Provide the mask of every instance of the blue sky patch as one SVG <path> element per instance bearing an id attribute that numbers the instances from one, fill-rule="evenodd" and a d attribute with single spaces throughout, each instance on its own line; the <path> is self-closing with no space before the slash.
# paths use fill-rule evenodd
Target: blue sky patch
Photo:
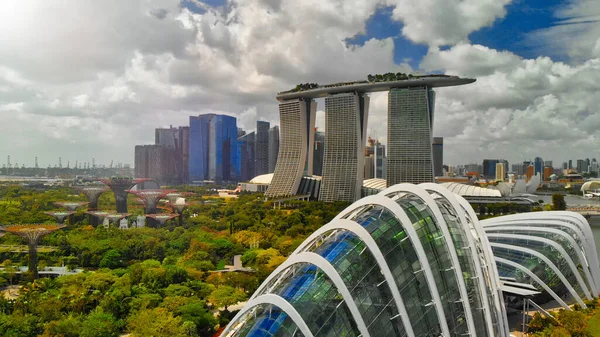
<path id="1" fill-rule="evenodd" d="M 347 44 L 363 46 L 366 41 L 374 38 L 378 39 L 393 38 L 394 44 L 394 62 L 398 64 L 405 62 L 409 64 L 416 70 L 421 60 L 426 53 L 428 49 L 426 45 L 422 45 L 416 44 L 409 40 L 403 37 L 401 32 L 403 25 L 392 19 L 392 15 L 393 7 L 379 7 L 376 11 L 368 20 L 366 24 L 366 34 L 360 34 L 346 40 Z"/>
<path id="2" fill-rule="evenodd" d="M 507 15 L 502 19 L 496 20 L 491 27 L 485 27 L 473 33 L 468 37 L 473 44 L 481 44 L 493 49 L 502 50 L 507 50 L 525 58 L 537 58 L 542 50 L 548 51 L 541 46 L 532 46 L 531 41 L 526 38 L 528 33 L 538 30 L 550 27 L 556 24 L 558 20 L 554 15 L 556 9 L 567 3 L 567 0 L 516 0 L 507 6 Z M 545 55 L 554 58 L 559 55 Z"/>

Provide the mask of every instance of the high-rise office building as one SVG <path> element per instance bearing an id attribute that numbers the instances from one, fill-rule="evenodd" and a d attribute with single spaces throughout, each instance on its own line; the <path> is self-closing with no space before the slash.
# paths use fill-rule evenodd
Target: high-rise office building
<path id="1" fill-rule="evenodd" d="M 324 158 L 325 138 L 325 133 L 321 131 L 316 131 L 314 135 L 313 159 L 313 175 L 322 176 L 323 174 L 323 162 Z"/>
<path id="2" fill-rule="evenodd" d="M 237 139 L 238 151 L 238 157 L 240 161 L 239 170 L 239 181 L 249 181 L 257 175 L 255 171 L 255 158 L 256 154 L 255 149 L 256 136 L 255 132 L 245 134 Z"/>
<path id="3" fill-rule="evenodd" d="M 386 179 L 386 149 L 385 145 L 383 145 L 378 141 L 376 141 L 373 147 L 374 165 L 375 165 L 374 174 L 374 178 Z"/>
<path id="4" fill-rule="evenodd" d="M 280 118 L 280 137 L 279 152 L 277 164 L 271 184 L 265 194 L 267 196 L 290 196 L 296 194 L 301 180 L 304 173 L 312 175 L 314 131 L 316 112 L 316 104 L 314 100 L 298 98 L 298 99 L 287 100 L 279 104 Z"/>
<path id="5" fill-rule="evenodd" d="M 496 162 L 495 175 L 495 180 L 498 181 L 504 181 L 505 175 L 505 167 L 503 162 L 498 162 L 497 164 Z"/>
<path id="6" fill-rule="evenodd" d="M 432 151 L 433 153 L 434 177 L 438 177 L 443 176 L 443 137 L 433 137 Z"/>
<path id="7" fill-rule="evenodd" d="M 223 181 L 231 181 L 235 179 L 238 172 L 237 141 L 238 129 L 236 123 L 236 118 L 231 116 L 211 114 L 206 114 L 198 116 L 190 116 L 189 143 L 190 154 L 189 157 L 189 172 L 190 180 L 194 181 L 211 180 L 219 183 Z"/>
<path id="8" fill-rule="evenodd" d="M 323 175 L 318 199 L 326 202 L 341 201 L 352 202 L 359 199 L 364 175 L 364 159 L 369 101 L 369 97 L 364 94 L 345 93 L 327 96 L 325 100 L 325 113 L 326 121 L 324 158 L 323 163 Z"/>
<path id="9" fill-rule="evenodd" d="M 268 173 L 274 173 L 277 162 L 279 150 L 279 141 L 280 137 L 279 132 L 279 126 L 275 126 L 269 129 L 269 142 L 268 146 L 269 152 L 269 168 Z"/>
<path id="10" fill-rule="evenodd" d="M 562 166 L 563 170 L 567 170 L 568 169 L 568 165 L 570 165 L 566 162 L 563 162 Z"/>
<path id="11" fill-rule="evenodd" d="M 572 161 L 573 160 L 569 160 L 568 163 L 568 168 L 571 169 L 573 168 Z"/>
<path id="12" fill-rule="evenodd" d="M 544 161 L 544 167 L 548 167 L 553 168 L 553 161 Z"/>
<path id="13" fill-rule="evenodd" d="M 374 157 L 375 156 L 371 155 L 369 156 L 365 156 L 364 161 L 364 179 L 370 179 L 374 178 L 374 174 L 375 162 Z"/>
<path id="14" fill-rule="evenodd" d="M 534 170 L 534 175 L 540 174 L 540 177 L 543 177 L 543 173 L 544 163 L 543 159 L 540 157 L 535 157 L 534 162 L 533 161 L 535 172 Z"/>
<path id="15" fill-rule="evenodd" d="M 155 129 L 155 145 L 159 145 L 165 147 L 173 149 L 175 154 L 173 158 L 174 162 L 172 167 L 175 172 L 169 173 L 169 176 L 176 175 L 176 179 L 178 183 L 182 183 L 187 182 L 188 178 L 189 160 L 189 127 L 183 126 L 176 128 L 171 126 L 168 128 L 159 128 Z"/>
<path id="16" fill-rule="evenodd" d="M 511 172 L 517 175 L 523 175 L 524 173 L 524 167 L 522 163 L 518 163 L 516 164 L 512 164 L 511 167 Z"/>
<path id="17" fill-rule="evenodd" d="M 501 161 L 497 159 L 484 159 L 483 162 L 483 175 L 485 179 L 495 179 L 496 175 L 496 165 Z"/>
<path id="18" fill-rule="evenodd" d="M 432 134 L 435 94 L 433 90 L 426 87 L 417 87 L 413 88 L 394 88 L 389 91 L 388 98 L 388 123 L 387 132 L 388 136 L 387 157 L 387 186 L 405 182 L 416 183 L 433 182 Z"/>
<path id="19" fill-rule="evenodd" d="M 269 172 L 269 135 L 270 123 L 265 121 L 257 121 L 256 126 L 256 130 L 254 146 L 255 161 L 254 170 L 255 175 L 260 175 L 265 174 Z"/>
<path id="20" fill-rule="evenodd" d="M 179 183 L 179 178 L 178 173 L 175 166 L 177 153 L 175 149 L 177 148 L 159 145 L 137 145 L 135 148 L 135 166 L 134 170 L 136 178 L 147 178 L 157 180 L 161 184 Z"/>
<path id="21" fill-rule="evenodd" d="M 526 169 L 526 181 L 529 181 L 535 174 L 535 166 L 532 164 L 530 164 Z"/>
<path id="22" fill-rule="evenodd" d="M 586 162 L 585 160 L 581 159 L 580 159 L 576 161 L 577 166 L 576 167 L 577 172 L 579 173 L 583 173 L 587 171 Z"/>

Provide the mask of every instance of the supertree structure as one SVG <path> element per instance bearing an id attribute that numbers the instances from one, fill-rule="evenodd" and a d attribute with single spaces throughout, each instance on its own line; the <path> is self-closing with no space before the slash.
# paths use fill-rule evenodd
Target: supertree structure
<path id="1" fill-rule="evenodd" d="M 113 192 L 115 196 L 116 204 L 116 209 L 117 213 L 127 213 L 127 196 L 131 188 L 137 184 L 147 180 L 146 178 L 136 179 L 128 177 L 112 177 L 110 178 L 102 179 L 98 180 L 107 185 Z"/>
<path id="2" fill-rule="evenodd" d="M 122 219 L 131 216 L 131 213 L 113 213 L 109 214 L 105 217 L 109 219 L 110 223 L 116 223 Z"/>
<path id="3" fill-rule="evenodd" d="M 174 218 L 178 216 L 177 214 L 147 214 L 146 217 L 151 218 L 159 222 L 161 224 L 159 225 L 164 225 L 166 222 L 167 221 Z"/>
<path id="4" fill-rule="evenodd" d="M 73 202 L 68 201 L 64 202 L 55 202 L 54 204 L 59 207 L 65 208 L 66 210 L 70 212 L 74 211 L 78 208 L 88 204 L 88 202 Z"/>
<path id="5" fill-rule="evenodd" d="M 145 207 L 145 214 L 155 214 L 156 212 L 157 206 L 160 199 L 165 197 L 168 194 L 173 192 L 168 190 L 154 189 L 149 189 L 147 190 L 130 190 L 129 192 L 137 196 L 144 201 Z"/>
<path id="6" fill-rule="evenodd" d="M 62 224 L 15 224 L 13 225 L 0 226 L 0 230 L 17 235 L 25 239 L 28 245 L 29 251 L 29 271 L 31 272 L 33 279 L 38 279 L 38 271 L 37 267 L 38 263 L 37 252 L 37 247 L 41 238 L 55 231 L 67 227 Z"/>
<path id="7" fill-rule="evenodd" d="M 107 191 L 109 189 L 105 186 L 99 185 L 86 185 L 84 186 L 73 186 L 73 188 L 81 192 L 87 197 L 88 201 L 88 211 L 96 211 L 98 208 L 98 200 L 101 194 Z"/>
<path id="8" fill-rule="evenodd" d="M 86 213 L 96 218 L 98 220 L 93 223 L 96 225 L 103 222 L 105 218 L 114 213 L 112 213 L 104 211 L 88 211 Z"/>
<path id="9" fill-rule="evenodd" d="M 51 211 L 49 212 L 43 212 L 46 214 L 52 216 L 56 219 L 58 223 L 63 224 L 65 219 L 75 213 L 76 212 L 71 211 L 69 212 L 55 211 Z"/>
<path id="10" fill-rule="evenodd" d="M 190 205 L 184 201 L 186 200 L 182 198 L 178 198 L 175 202 L 171 204 L 171 205 L 176 212 L 177 212 L 179 220 L 179 226 L 183 226 L 183 213 L 185 209 Z"/>

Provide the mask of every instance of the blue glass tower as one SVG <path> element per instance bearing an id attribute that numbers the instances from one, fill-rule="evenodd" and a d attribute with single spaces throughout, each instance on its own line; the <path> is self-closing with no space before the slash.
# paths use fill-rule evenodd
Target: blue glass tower
<path id="1" fill-rule="evenodd" d="M 539 174 L 542 178 L 543 177 L 544 163 L 543 159 L 540 157 L 535 157 L 534 162 L 534 175 L 535 175 Z"/>
<path id="2" fill-rule="evenodd" d="M 216 182 L 236 180 L 237 166 L 239 162 L 237 158 L 237 127 L 236 118 L 231 116 L 211 114 L 196 116 L 190 116 L 190 137 L 189 142 L 190 146 L 189 165 L 189 176 L 191 181 L 212 180 Z"/>

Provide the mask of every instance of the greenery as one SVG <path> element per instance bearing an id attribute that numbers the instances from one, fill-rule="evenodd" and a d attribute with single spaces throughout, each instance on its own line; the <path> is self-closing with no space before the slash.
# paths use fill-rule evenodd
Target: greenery
<path id="1" fill-rule="evenodd" d="M 553 210 L 565 210 L 567 209 L 567 205 L 563 195 L 558 193 L 556 193 L 552 195 L 552 206 Z"/>
<path id="2" fill-rule="evenodd" d="M 16 267 L 27 265 L 27 252 L 20 249 L 25 241 L 16 235 L 8 234 L 0 238 L 0 261 L 5 269 L 0 274 L 0 285 L 7 287 L 0 299 L 0 336 L 117 336 L 126 333 L 136 336 L 209 336 L 231 319 L 233 305 L 248 298 L 265 278 L 311 233 L 329 221 L 348 204 L 342 203 L 327 204 L 319 202 L 289 201 L 284 209 L 274 209 L 272 201 L 265 201 L 261 195 L 241 194 L 239 198 L 226 200 L 214 196 L 214 191 L 198 188 L 184 190 L 196 193 L 188 199 L 191 204 L 183 214 L 184 224 L 179 228 L 177 218 L 158 228 L 133 228 L 126 230 L 90 226 L 84 210 L 78 210 L 66 227 L 43 238 L 40 245 L 53 248 L 38 250 L 39 267 L 64 265 L 71 269 L 85 269 L 82 273 L 32 281 L 27 276 L 18 273 Z M 0 189 L 0 224 L 54 222 L 53 218 L 42 212 L 55 210 L 54 201 L 84 201 L 83 196 L 75 195 L 70 188 L 38 189 L 12 186 Z M 216 272 L 217 266 L 232 263 L 233 255 L 241 255 L 245 267 L 252 268 L 250 272 Z M 114 210 L 114 195 L 108 191 L 100 197 L 100 209 Z M 131 214 L 142 214 L 143 206 L 130 195 L 128 202 Z"/>
<path id="3" fill-rule="evenodd" d="M 600 308 L 598 307 L 599 301 L 595 300 L 586 302 L 587 309 L 582 309 L 576 304 L 572 311 L 562 309 L 560 310 L 551 312 L 552 318 L 545 317 L 536 312 L 533 317 L 529 324 L 529 332 L 538 337 L 560 337 L 564 336 L 583 337 L 596 337 L 600 336 Z"/>

